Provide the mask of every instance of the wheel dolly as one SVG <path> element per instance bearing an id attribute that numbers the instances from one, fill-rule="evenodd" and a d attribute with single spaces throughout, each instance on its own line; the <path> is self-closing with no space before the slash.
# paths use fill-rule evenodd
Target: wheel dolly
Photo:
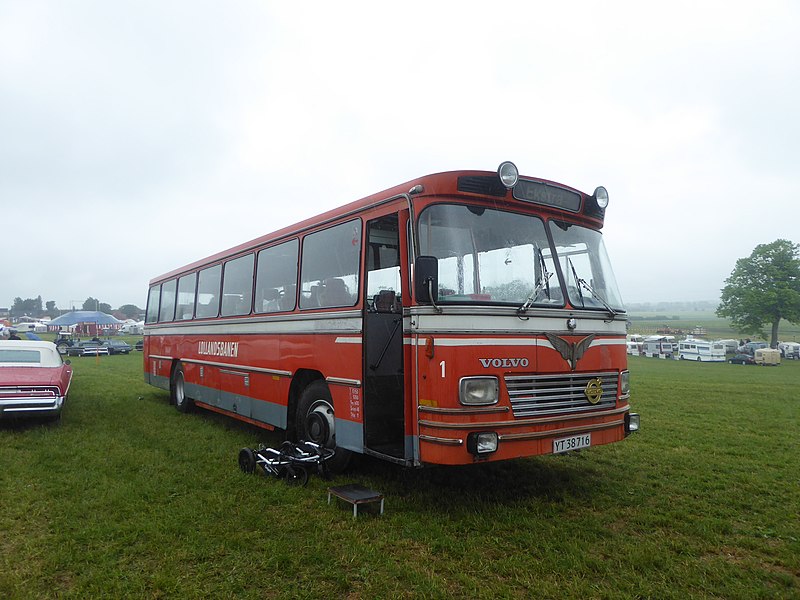
<path id="1" fill-rule="evenodd" d="M 249 448 L 242 448 L 239 453 L 238 460 L 239 466 L 242 471 L 249 474 L 254 473 L 257 465 L 263 470 L 264 474 L 285 480 L 288 485 L 295 485 L 304 486 L 308 483 L 309 470 L 313 469 L 317 474 L 326 479 L 331 478 L 326 463 L 334 455 L 335 451 L 321 446 L 313 442 L 303 441 L 296 443 L 286 441 L 278 448 L 260 447 L 255 449 Z"/>

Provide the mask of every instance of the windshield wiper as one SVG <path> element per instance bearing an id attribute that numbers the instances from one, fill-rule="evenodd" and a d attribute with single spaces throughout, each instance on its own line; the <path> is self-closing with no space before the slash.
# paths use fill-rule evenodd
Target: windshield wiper
<path id="1" fill-rule="evenodd" d="M 595 299 L 599 301 L 608 312 L 613 319 L 619 312 L 608 304 L 606 300 L 583 279 L 579 277 L 570 258 L 567 259 L 576 283 L 577 289 L 580 296 L 582 307 L 585 308 L 585 304 L 583 294 L 581 290 L 581 287 L 585 288 Z"/>
<path id="2" fill-rule="evenodd" d="M 524 303 L 518 308 L 518 313 L 523 313 L 533 304 L 540 293 L 544 290 L 546 294 L 547 299 L 551 301 L 551 296 L 549 280 L 552 274 L 548 272 L 543 254 L 540 248 L 537 245 L 535 248 L 541 269 L 541 273 L 535 284 L 534 288 Z"/>

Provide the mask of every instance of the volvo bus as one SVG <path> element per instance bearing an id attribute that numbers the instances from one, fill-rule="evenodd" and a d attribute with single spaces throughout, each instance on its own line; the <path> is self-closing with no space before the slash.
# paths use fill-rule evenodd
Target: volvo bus
<path id="1" fill-rule="evenodd" d="M 639 416 L 631 411 L 626 349 L 626 315 L 601 234 L 609 193 L 600 186 L 591 195 L 545 179 L 520 176 L 513 163 L 504 162 L 497 171 L 457 171 L 424 176 L 204 258 L 150 280 L 144 334 L 144 378 L 149 384 L 169 391 L 170 400 L 180 412 L 198 407 L 333 448 L 340 467 L 356 452 L 409 466 L 465 464 L 561 453 L 620 441 L 639 428 Z"/>

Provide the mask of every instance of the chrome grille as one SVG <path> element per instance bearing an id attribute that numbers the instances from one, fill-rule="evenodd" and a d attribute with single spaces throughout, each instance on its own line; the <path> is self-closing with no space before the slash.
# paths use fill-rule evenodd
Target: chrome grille
<path id="1" fill-rule="evenodd" d="M 514 416 L 518 418 L 577 413 L 613 408 L 616 403 L 618 387 L 618 374 L 614 372 L 602 373 L 579 373 L 548 375 L 508 375 L 504 377 Z M 596 404 L 591 404 L 584 392 L 590 380 L 601 379 L 602 396 Z"/>

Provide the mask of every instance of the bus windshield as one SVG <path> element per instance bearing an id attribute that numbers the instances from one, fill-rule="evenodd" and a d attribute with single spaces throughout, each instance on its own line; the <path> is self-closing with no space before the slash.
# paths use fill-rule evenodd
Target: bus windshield
<path id="1" fill-rule="evenodd" d="M 565 298 L 557 272 L 555 256 L 567 281 L 570 303 L 575 307 L 604 309 L 607 303 L 616 309 L 623 308 L 600 233 L 580 226 L 561 223 L 551 228 L 556 245 L 554 251 L 548 239 L 545 223 L 540 217 L 479 207 L 438 203 L 423 210 L 418 218 L 418 237 L 420 254 L 435 256 L 438 260 L 438 303 L 509 303 L 525 308 L 529 306 L 563 307 Z"/>

